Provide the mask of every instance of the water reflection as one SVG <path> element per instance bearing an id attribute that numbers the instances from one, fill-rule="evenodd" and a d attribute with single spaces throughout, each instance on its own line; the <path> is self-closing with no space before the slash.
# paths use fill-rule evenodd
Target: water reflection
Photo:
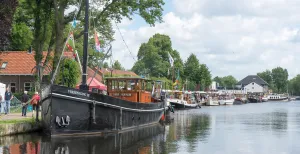
<path id="1" fill-rule="evenodd" d="M 270 153 L 274 154 L 289 153 L 300 153 L 300 145 L 298 143 L 300 136 L 300 103 L 262 103 L 258 104 L 250 104 L 239 106 L 204 107 L 200 109 L 181 111 L 177 111 L 171 114 L 171 118 L 173 118 L 169 124 L 146 127 L 117 134 L 113 134 L 102 136 L 68 137 L 57 137 L 55 138 L 43 137 L 38 134 L 17 136 L 0 138 L 0 154 L 27 154 L 31 153 L 38 154 L 90 154 L 103 153 L 108 154 L 112 153 L 125 154 L 150 154 L 189 153 L 209 153 L 216 154 L 220 153 L 233 154 L 245 153 L 248 154 L 263 154 Z"/>
<path id="2" fill-rule="evenodd" d="M 39 154 L 40 152 L 40 135 L 38 134 L 26 134 L 28 135 L 9 136 L 0 138 L 0 154 Z"/>
<path id="3" fill-rule="evenodd" d="M 2 146 L 2 150 L 0 150 L 3 154 L 21 154 L 30 153 L 39 154 L 37 153 L 46 154 L 82 154 L 111 153 L 127 154 L 160 153 L 174 153 L 182 151 L 194 152 L 198 141 L 204 141 L 209 134 L 210 119 L 208 115 L 195 115 L 183 110 L 182 112 L 177 112 L 178 115 L 173 115 L 174 121 L 169 124 L 165 125 L 158 124 L 153 126 L 140 128 L 138 129 L 116 134 L 110 134 L 103 136 L 68 137 L 54 137 L 54 138 L 38 136 L 37 135 L 17 136 L 4 139 L 5 138 L 0 139 L 0 143 L 8 146 Z M 186 143 L 185 147 L 181 146 Z M 4 140 L 9 141 L 10 142 L 5 142 Z"/>
<path id="4" fill-rule="evenodd" d="M 166 133 L 165 131 L 166 139 L 164 145 L 164 149 L 163 153 L 174 153 L 183 151 L 186 152 L 195 152 L 198 141 L 202 142 L 206 141 L 210 132 L 210 119 L 209 115 L 205 114 L 199 114 L 192 111 L 196 111 L 194 110 L 186 110 L 184 111 L 177 111 L 174 116 L 174 121 L 168 126 L 166 126 Z"/>
<path id="5" fill-rule="evenodd" d="M 104 136 L 97 136 L 75 137 L 57 137 L 47 140 L 42 141 L 42 153 L 45 154 L 59 153 L 60 154 L 95 154 L 100 152 L 111 153 L 133 153 L 131 154 L 138 153 L 147 153 L 151 151 L 151 146 L 153 146 L 152 142 L 155 137 L 164 132 L 164 128 L 160 125 L 155 125 L 155 126 L 140 128 L 138 129 L 116 134 L 111 134 Z"/>
<path id="6" fill-rule="evenodd" d="M 288 113 L 283 111 L 273 111 L 275 112 L 267 113 L 262 113 L 254 115 L 245 115 L 241 117 L 241 123 L 242 123 L 249 126 L 251 128 L 256 128 L 256 130 L 259 129 L 264 131 L 269 130 L 273 130 L 277 132 L 280 131 L 286 131 L 288 128 Z"/>

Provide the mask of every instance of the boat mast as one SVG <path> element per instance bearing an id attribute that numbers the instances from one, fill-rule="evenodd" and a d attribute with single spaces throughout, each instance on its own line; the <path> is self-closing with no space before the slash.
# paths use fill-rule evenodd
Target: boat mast
<path id="1" fill-rule="evenodd" d="M 85 18 L 84 33 L 84 37 L 83 52 L 83 56 L 82 73 L 82 82 L 80 86 L 80 90 L 88 90 L 89 88 L 86 82 L 87 78 L 87 67 L 88 51 L 88 37 L 89 15 L 88 10 L 89 12 L 89 0 L 85 0 Z"/>

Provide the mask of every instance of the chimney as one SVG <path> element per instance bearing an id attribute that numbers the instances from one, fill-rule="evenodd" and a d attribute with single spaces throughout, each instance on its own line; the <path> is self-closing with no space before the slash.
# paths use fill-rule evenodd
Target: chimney
<path id="1" fill-rule="evenodd" d="M 32 46 L 30 46 L 28 50 L 28 53 L 31 54 L 32 52 Z"/>

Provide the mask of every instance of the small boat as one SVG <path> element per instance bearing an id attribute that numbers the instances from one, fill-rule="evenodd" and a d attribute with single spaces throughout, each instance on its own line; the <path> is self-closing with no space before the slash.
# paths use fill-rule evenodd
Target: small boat
<path id="1" fill-rule="evenodd" d="M 244 101 L 240 98 L 236 98 L 233 103 L 233 105 L 240 105 L 244 104 Z"/>
<path id="2" fill-rule="evenodd" d="M 203 91 L 194 91 L 194 93 L 193 91 L 194 95 L 197 100 L 197 102 L 199 105 L 200 107 L 203 103 L 205 106 L 205 102 L 207 95 L 207 93 Z"/>
<path id="3" fill-rule="evenodd" d="M 223 99 L 219 100 L 219 105 L 225 105 L 225 101 L 226 100 Z"/>
<path id="4" fill-rule="evenodd" d="M 234 99 L 228 99 L 230 100 L 225 100 L 225 105 L 233 105 L 234 101 Z"/>
<path id="5" fill-rule="evenodd" d="M 219 106 L 220 105 L 219 100 L 212 97 L 209 97 L 208 101 L 206 103 L 207 106 Z"/>
<path id="6" fill-rule="evenodd" d="M 266 97 L 262 97 L 262 102 L 268 102 L 268 98 Z"/>
<path id="7" fill-rule="evenodd" d="M 257 98 L 252 96 L 250 97 L 248 97 L 248 101 L 251 103 L 259 103 L 261 101 Z"/>
<path id="8" fill-rule="evenodd" d="M 235 99 L 234 95 L 230 94 L 228 94 L 230 95 L 226 94 L 222 96 L 221 97 L 219 101 L 219 104 L 222 105 L 233 105 L 234 99 Z"/>
<path id="9" fill-rule="evenodd" d="M 175 108 L 178 109 L 182 109 L 197 108 L 199 107 L 198 103 L 197 103 L 193 93 L 189 92 L 175 91 L 171 92 L 170 93 L 169 98 L 166 99 L 167 104 L 169 104 Z"/>
<path id="10" fill-rule="evenodd" d="M 267 95 L 269 96 L 267 97 L 269 101 L 289 101 L 289 98 L 286 96 L 282 96 L 284 95 L 274 93 L 274 94 Z"/>

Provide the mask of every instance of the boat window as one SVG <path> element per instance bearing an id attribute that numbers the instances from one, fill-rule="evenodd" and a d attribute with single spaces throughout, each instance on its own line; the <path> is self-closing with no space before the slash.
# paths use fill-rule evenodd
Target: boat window
<path id="1" fill-rule="evenodd" d="M 141 85 L 141 89 L 144 90 L 145 90 L 145 81 L 143 80 L 144 81 L 140 81 L 142 82 Z"/>
<path id="2" fill-rule="evenodd" d="M 112 81 L 108 80 L 108 84 L 107 82 L 108 86 L 107 87 L 110 92 L 112 89 Z"/>
<path id="3" fill-rule="evenodd" d="M 148 81 L 146 81 L 146 91 L 152 91 L 152 82 Z"/>

